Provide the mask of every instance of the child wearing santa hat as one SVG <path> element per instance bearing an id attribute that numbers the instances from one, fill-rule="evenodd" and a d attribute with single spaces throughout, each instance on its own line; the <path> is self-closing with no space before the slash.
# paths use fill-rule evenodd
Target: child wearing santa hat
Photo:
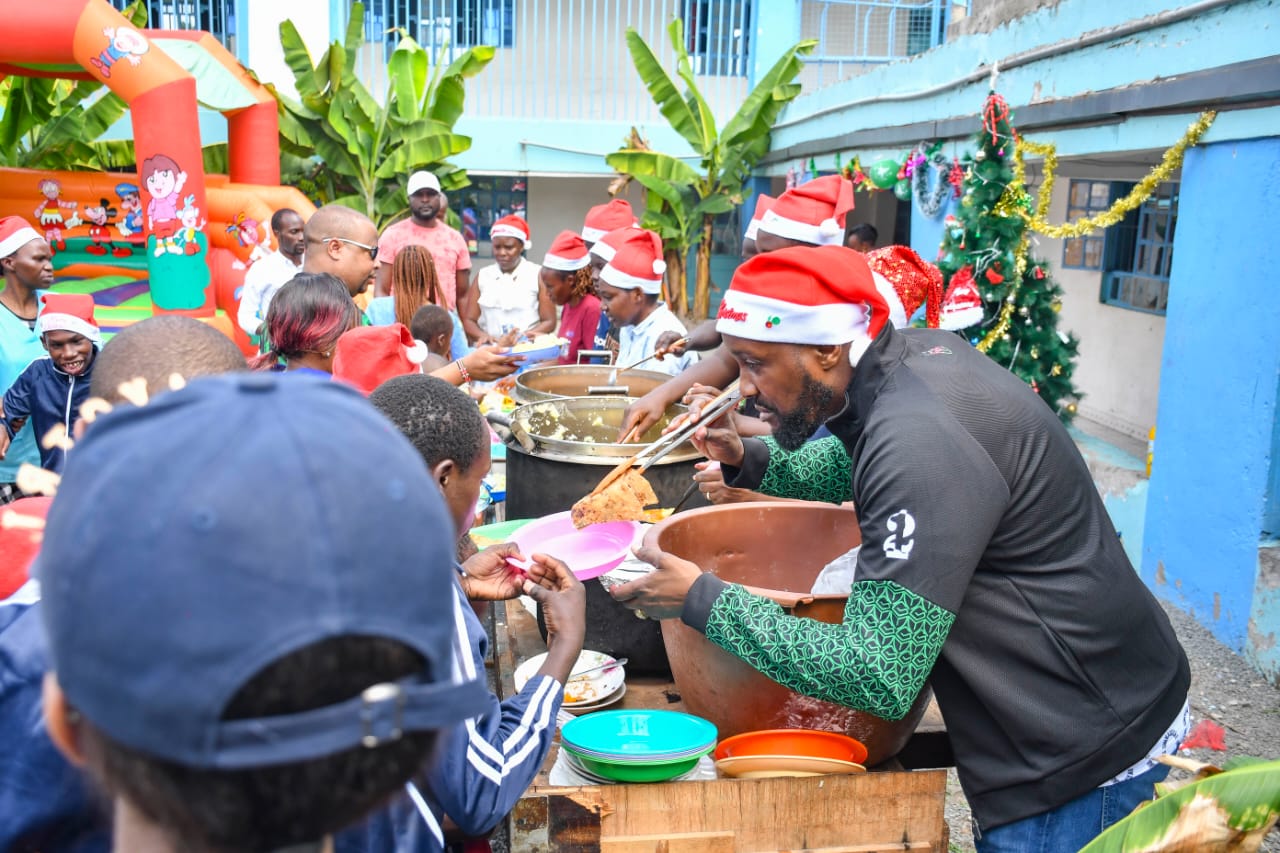
<path id="1" fill-rule="evenodd" d="M 589 252 L 589 266 L 594 286 L 598 287 L 600 273 L 612 255 L 613 249 L 606 238 L 611 233 L 626 229 L 639 227 L 639 222 L 629 202 L 620 198 L 614 198 L 610 202 L 590 208 L 584 220 L 581 236 Z M 594 349 L 600 351 L 608 350 L 616 353 L 618 346 L 618 330 L 606 313 L 602 311 L 594 339 Z"/>
<path id="2" fill-rule="evenodd" d="M 661 239 L 653 232 L 641 229 L 632 229 L 615 244 L 613 256 L 601 271 L 598 292 L 605 311 L 611 320 L 619 329 L 619 350 L 615 364 L 626 366 L 653 355 L 657 348 L 657 340 L 666 331 L 686 331 L 681 321 L 659 299 L 665 266 Z M 653 369 L 675 375 L 697 360 L 697 354 L 689 352 L 679 356 L 666 355 L 649 363 Z"/>
<path id="3" fill-rule="evenodd" d="M 48 356 L 35 361 L 22 373 L 5 394 L 1 404 L 0 459 L 7 453 L 10 443 L 29 418 L 40 447 L 41 467 L 60 473 L 65 463 L 66 448 L 79 414 L 80 405 L 89 397 L 89 385 L 93 363 L 101 343 L 101 334 L 94 318 L 94 303 L 91 295 L 47 293 L 42 298 L 43 305 L 37 320 L 37 330 Z M 50 432 L 61 426 L 61 440 Z"/>
<path id="4" fill-rule="evenodd" d="M 551 332 L 555 326 L 555 306 L 539 285 L 539 266 L 523 256 L 530 242 L 530 229 L 524 219 L 513 214 L 496 220 L 489 231 L 495 263 L 479 270 L 474 285 L 468 292 L 467 304 L 461 308 L 464 330 L 476 346 L 493 343 L 511 346 L 521 337 Z"/>
<path id="5" fill-rule="evenodd" d="M 539 278 L 545 292 L 555 304 L 562 307 L 561 323 L 558 335 L 568 341 L 566 353 L 559 360 L 559 364 L 577 364 L 580 350 L 592 347 L 594 336 L 599 326 L 602 310 L 599 298 L 595 295 L 590 266 L 590 256 L 584 240 L 576 233 L 566 230 L 557 235 L 544 257 Z"/>

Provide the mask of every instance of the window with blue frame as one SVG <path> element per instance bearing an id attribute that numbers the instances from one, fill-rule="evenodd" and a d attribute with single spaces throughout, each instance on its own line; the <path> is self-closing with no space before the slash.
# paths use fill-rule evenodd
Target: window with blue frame
<path id="1" fill-rule="evenodd" d="M 1072 222 L 1108 209 L 1112 196 L 1112 182 L 1072 179 L 1069 184 L 1067 221 Z M 1101 270 L 1106 232 L 1095 232 L 1091 235 L 1063 240 L 1062 268 Z"/>
<path id="2" fill-rule="evenodd" d="M 1106 230 L 1101 301 L 1111 305 L 1163 315 L 1167 311 L 1169 281 L 1173 257 L 1173 244 L 1176 227 L 1179 192 L 1179 184 L 1175 182 L 1160 184 L 1150 198 L 1116 225 Z M 1111 198 L 1120 198 L 1133 188 L 1133 183 L 1113 182 Z"/>
<path id="3" fill-rule="evenodd" d="M 749 39 L 751 28 L 751 0 L 684 0 L 684 25 L 688 50 L 696 74 L 711 76 L 748 76 Z"/>
<path id="4" fill-rule="evenodd" d="M 451 47 L 465 48 L 481 45 L 506 48 L 514 47 L 514 0 L 421 0 L 422 43 L 440 46 L 446 43 Z"/>

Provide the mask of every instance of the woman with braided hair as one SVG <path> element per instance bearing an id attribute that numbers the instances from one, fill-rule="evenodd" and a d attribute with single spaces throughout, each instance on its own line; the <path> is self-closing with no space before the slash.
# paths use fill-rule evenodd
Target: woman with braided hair
<path id="1" fill-rule="evenodd" d="M 552 243 L 544 259 L 539 276 L 541 284 L 553 302 L 563 309 L 558 335 L 568 340 L 567 353 L 558 360 L 562 364 L 577 364 L 579 349 L 592 347 L 601 312 L 601 304 L 594 292 L 587 248 L 581 237 L 577 233 L 567 230 L 561 232 Z"/>
<path id="2" fill-rule="evenodd" d="M 397 253 L 390 269 L 391 295 L 372 299 L 366 311 L 371 325 L 385 325 L 400 323 L 411 329 L 413 316 L 419 308 L 429 304 L 438 305 L 449 310 L 441 289 L 439 279 L 431 253 L 423 246 L 409 243 Z M 457 312 L 450 311 L 454 326 L 450 347 L 452 359 L 460 359 L 470 352 Z"/>

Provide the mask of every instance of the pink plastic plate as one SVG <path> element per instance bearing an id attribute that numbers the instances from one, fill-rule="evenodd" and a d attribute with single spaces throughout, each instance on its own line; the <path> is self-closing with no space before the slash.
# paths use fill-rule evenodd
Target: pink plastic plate
<path id="1" fill-rule="evenodd" d="M 543 553 L 564 561 L 580 580 L 592 579 L 608 572 L 615 568 L 627 558 L 639 525 L 629 521 L 610 522 L 592 525 L 580 530 L 574 527 L 569 510 L 551 515 L 530 523 L 516 531 L 512 538 L 526 558 L 535 553 Z"/>

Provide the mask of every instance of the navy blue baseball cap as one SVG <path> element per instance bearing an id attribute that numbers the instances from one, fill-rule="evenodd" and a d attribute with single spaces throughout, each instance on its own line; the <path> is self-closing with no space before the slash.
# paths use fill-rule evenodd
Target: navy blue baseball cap
<path id="1" fill-rule="evenodd" d="M 153 756 L 196 768 L 231 769 L 301 762 L 361 745 L 374 746 L 409 732 L 445 728 L 484 711 L 490 698 L 483 683 L 463 680 L 456 668 L 454 524 L 420 456 L 400 433 L 354 390 L 310 377 L 245 374 L 199 379 L 140 408 L 124 407 L 98 419 L 72 453 L 50 513 L 35 571 L 42 585 L 44 619 L 56 675 L 67 702 L 112 740 Z M 374 685 L 344 702 L 303 712 L 252 719 L 222 720 L 224 709 L 241 688 L 268 665 L 319 641 L 351 634 L 399 640 L 424 656 L 424 671 L 398 681 Z"/>

